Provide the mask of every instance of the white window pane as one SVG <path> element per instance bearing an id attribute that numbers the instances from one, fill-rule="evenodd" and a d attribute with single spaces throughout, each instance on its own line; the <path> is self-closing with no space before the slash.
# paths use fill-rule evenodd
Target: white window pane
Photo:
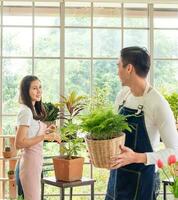
<path id="1" fill-rule="evenodd" d="M 94 37 L 93 46 L 94 49 L 93 52 L 94 57 L 118 57 L 121 46 L 121 34 L 120 30 L 116 30 L 102 29 L 94 29 L 94 33 L 93 39 Z"/>
<path id="2" fill-rule="evenodd" d="M 148 13 L 147 4 L 124 4 L 124 26 L 127 27 L 148 27 Z"/>
<path id="3" fill-rule="evenodd" d="M 40 80 L 42 84 L 43 97 L 43 101 L 48 102 L 57 102 L 59 99 L 60 94 L 59 90 L 60 76 L 60 60 L 52 59 L 35 59 L 35 74 Z"/>
<path id="4" fill-rule="evenodd" d="M 120 27 L 121 25 L 121 4 L 113 3 L 96 3 L 94 4 L 93 15 L 93 25 L 99 27 Z"/>
<path id="5" fill-rule="evenodd" d="M 3 25 L 32 25 L 32 7 L 21 7 L 11 6 L 7 6 L 9 7 L 4 7 L 3 10 Z"/>
<path id="6" fill-rule="evenodd" d="M 102 89 L 103 88 L 107 88 L 108 90 L 108 96 L 107 98 L 113 103 L 115 100 L 117 94 L 120 88 L 120 83 L 118 79 L 118 68 L 116 64 L 116 60 L 111 61 L 105 60 L 95 60 L 94 63 L 94 86 L 98 87 Z"/>
<path id="7" fill-rule="evenodd" d="M 155 5 L 154 6 L 154 27 L 157 28 L 178 28 L 178 5 L 174 4 L 157 4 Z"/>
<path id="8" fill-rule="evenodd" d="M 90 91 L 90 72 L 91 64 L 89 60 L 65 60 L 65 93 L 67 94 L 72 91 L 74 90 L 75 91 L 78 93 L 82 94 L 89 95 Z"/>
<path id="9" fill-rule="evenodd" d="M 16 131 L 15 132 L 16 122 L 17 117 L 15 116 L 3 116 L 2 121 L 2 129 L 3 135 L 15 135 Z M 7 142 L 4 144 L 9 145 L 9 141 L 5 141 Z"/>
<path id="10" fill-rule="evenodd" d="M 32 54 L 32 28 L 3 28 L 3 55 L 6 56 L 31 56 Z"/>
<path id="11" fill-rule="evenodd" d="M 178 31 L 176 30 L 155 30 L 154 33 L 154 57 L 157 58 L 178 58 Z"/>
<path id="12" fill-rule="evenodd" d="M 146 30 L 136 30 L 133 29 L 129 30 L 124 30 L 124 47 L 133 46 L 139 46 L 147 48 L 148 46 L 148 31 Z"/>
<path id="13" fill-rule="evenodd" d="M 60 24 L 60 7 L 36 7 L 35 10 L 35 25 L 44 26 L 59 26 Z"/>
<path id="14" fill-rule="evenodd" d="M 155 61 L 154 64 L 154 83 L 156 88 L 161 91 L 166 91 L 171 93 L 174 92 L 178 92 L 178 61 L 167 61 L 163 60 L 165 61 Z"/>
<path id="15" fill-rule="evenodd" d="M 60 55 L 60 29 L 56 28 L 35 28 L 35 56 L 48 57 L 59 57 Z"/>
<path id="16" fill-rule="evenodd" d="M 29 59 L 4 59 L 3 62 L 3 68 L 2 66 L 3 74 L 2 85 L 3 85 L 2 89 L 3 95 L 3 114 L 16 114 L 18 110 L 18 106 L 19 90 L 20 82 L 23 77 L 32 73 L 32 61 Z"/>
<path id="17" fill-rule="evenodd" d="M 91 53 L 91 33 L 89 29 L 81 29 L 77 28 L 75 29 L 65 29 L 65 56 L 68 57 L 90 57 Z"/>
<path id="18" fill-rule="evenodd" d="M 65 26 L 90 26 L 91 24 L 91 4 L 89 3 L 66 3 L 65 6 Z"/>

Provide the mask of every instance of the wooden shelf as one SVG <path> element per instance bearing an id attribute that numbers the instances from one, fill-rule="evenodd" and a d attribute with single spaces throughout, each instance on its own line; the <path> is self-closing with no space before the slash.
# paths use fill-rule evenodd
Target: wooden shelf
<path id="1" fill-rule="evenodd" d="M 4 182 L 11 181 L 15 181 L 15 179 L 4 178 L 0 178 L 0 181 Z"/>
<path id="2" fill-rule="evenodd" d="M 16 136 L 14 135 L 1 135 L 0 133 L 0 138 L 14 138 Z"/>
<path id="3" fill-rule="evenodd" d="M 13 160 L 17 160 L 21 157 L 19 156 L 14 157 L 8 158 L 0 157 L 0 160 L 8 160 L 6 161 Z"/>

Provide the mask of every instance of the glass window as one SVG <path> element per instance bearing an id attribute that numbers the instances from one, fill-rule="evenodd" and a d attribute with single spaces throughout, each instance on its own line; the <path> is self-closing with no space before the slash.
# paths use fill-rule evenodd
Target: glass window
<path id="1" fill-rule="evenodd" d="M 166 92 L 165 91 L 170 93 L 174 92 L 178 92 L 178 61 L 164 60 L 158 60 L 154 62 L 154 74 L 155 86 L 159 91 L 164 92 Z"/>
<path id="2" fill-rule="evenodd" d="M 121 25 L 121 4 L 115 3 L 94 3 L 93 16 L 93 25 L 99 27 L 120 27 Z"/>
<path id="3" fill-rule="evenodd" d="M 91 55 L 91 30 L 89 29 L 75 28 L 71 29 L 67 28 L 65 30 L 65 57 L 90 57 Z"/>
<path id="4" fill-rule="evenodd" d="M 14 27 L 16 28 L 10 27 L 4 27 L 3 30 L 3 56 L 31 56 L 32 54 L 32 28 L 26 28 Z"/>
<path id="5" fill-rule="evenodd" d="M 154 57 L 157 58 L 178 58 L 178 30 L 155 30 L 154 33 Z"/>
<path id="6" fill-rule="evenodd" d="M 108 93 L 108 94 L 107 98 L 112 102 L 114 102 L 117 94 L 120 88 L 120 84 L 118 78 L 118 69 L 116 64 L 116 60 L 110 60 L 112 61 L 106 60 L 94 60 L 94 74 L 93 72 L 94 80 L 94 87 L 102 88 L 106 88 Z"/>
<path id="7" fill-rule="evenodd" d="M 41 81 L 43 94 L 43 101 L 48 102 L 52 102 L 54 103 L 58 101 L 59 100 L 60 92 L 59 94 L 60 80 L 60 64 L 59 60 L 53 59 L 35 59 L 34 68 L 35 73 Z"/>
<path id="8" fill-rule="evenodd" d="M 148 27 L 148 15 L 147 4 L 135 4 L 129 3 L 131 4 L 124 4 L 124 27 Z"/>
<path id="9" fill-rule="evenodd" d="M 94 29 L 93 34 L 93 56 L 96 57 L 109 57 L 111 58 L 118 57 L 121 47 L 121 32 L 120 30 L 106 29 Z"/>
<path id="10" fill-rule="evenodd" d="M 67 3 L 66 1 L 65 6 L 65 26 L 90 26 L 91 24 L 91 4 L 89 3 L 82 2 L 78 3 L 74 2 L 70 3 L 69 2 Z"/>
<path id="11" fill-rule="evenodd" d="M 132 29 L 128 30 L 124 30 L 124 47 L 133 46 L 139 46 L 147 48 L 148 46 L 148 31 L 146 30 L 139 30 Z"/>
<path id="12" fill-rule="evenodd" d="M 35 5 L 35 25 L 40 26 L 59 26 L 60 24 L 60 4 L 56 2 L 36 2 Z"/>
<path id="13" fill-rule="evenodd" d="M 65 60 L 65 93 L 67 94 L 73 90 L 80 94 L 89 95 L 90 93 L 90 72 L 91 64 L 89 60 Z"/>
<path id="14" fill-rule="evenodd" d="M 2 86 L 3 102 L 2 106 L 3 110 L 3 114 L 17 114 L 18 109 L 19 105 L 18 102 L 19 94 L 19 90 L 20 82 L 23 77 L 32 73 L 32 63 L 31 59 L 5 59 L 3 60 L 2 73 L 3 77 L 2 78 Z"/>
<path id="15" fill-rule="evenodd" d="M 155 4 L 154 7 L 154 27 L 157 28 L 178 28 L 178 5 L 172 4 Z"/>

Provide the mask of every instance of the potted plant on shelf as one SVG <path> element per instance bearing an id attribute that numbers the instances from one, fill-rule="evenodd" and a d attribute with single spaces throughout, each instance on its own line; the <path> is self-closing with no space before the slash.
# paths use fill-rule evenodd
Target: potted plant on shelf
<path id="1" fill-rule="evenodd" d="M 79 126 L 77 123 L 77 118 L 82 110 L 84 109 L 85 105 L 84 101 L 85 97 L 83 96 L 79 96 L 73 91 L 67 97 L 61 96 L 62 100 L 57 105 L 60 109 L 59 113 L 60 113 L 59 117 L 64 120 L 64 124 L 63 126 L 60 130 L 61 134 L 61 138 L 64 143 L 65 144 L 61 146 L 61 156 L 54 157 L 53 160 L 55 175 L 57 180 L 70 181 L 80 180 L 82 176 L 83 169 L 84 159 L 83 157 L 79 157 L 79 153 L 84 145 L 84 140 L 78 134 Z"/>
<path id="2" fill-rule="evenodd" d="M 178 93 L 174 92 L 175 93 L 168 94 L 164 94 L 164 95 L 170 106 L 172 110 L 176 121 L 176 126 L 178 130 Z"/>
<path id="3" fill-rule="evenodd" d="M 6 158 L 11 158 L 13 154 L 13 153 L 10 146 L 6 146 L 4 149 L 3 153 L 3 157 Z"/>
<path id="4" fill-rule="evenodd" d="M 45 122 L 48 126 L 52 124 L 55 124 L 55 122 L 58 118 L 59 120 L 59 108 L 54 104 L 50 102 L 46 103 L 43 103 L 44 106 L 46 111 L 47 117 L 46 115 Z"/>
<path id="5" fill-rule="evenodd" d="M 120 152 L 120 145 L 124 145 L 125 141 L 125 136 L 124 131 L 126 130 L 131 131 L 131 129 L 128 124 L 126 116 L 121 115 L 117 113 L 115 113 L 111 107 L 107 107 L 101 106 L 101 107 L 93 109 L 89 114 L 87 114 L 81 118 L 82 122 L 81 125 L 83 130 L 87 132 L 87 134 L 85 140 L 87 145 L 90 158 L 94 166 L 100 168 L 109 168 L 113 166 L 114 165 L 110 163 L 111 158 L 119 154 Z"/>
<path id="6" fill-rule="evenodd" d="M 14 170 L 9 170 L 8 173 L 8 178 L 10 179 L 14 179 L 15 177 L 15 175 Z"/>

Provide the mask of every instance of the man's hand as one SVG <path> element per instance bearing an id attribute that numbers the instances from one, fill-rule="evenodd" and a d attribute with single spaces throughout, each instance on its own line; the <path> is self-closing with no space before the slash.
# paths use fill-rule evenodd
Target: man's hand
<path id="1" fill-rule="evenodd" d="M 125 146 L 120 146 L 121 152 L 122 153 L 117 156 L 118 157 L 113 157 L 113 160 L 112 158 L 111 163 L 112 167 L 109 169 L 116 169 L 124 166 L 129 164 L 136 163 L 146 163 L 147 159 L 146 158 L 146 154 L 144 153 L 137 153 L 135 152 L 131 149 Z"/>

